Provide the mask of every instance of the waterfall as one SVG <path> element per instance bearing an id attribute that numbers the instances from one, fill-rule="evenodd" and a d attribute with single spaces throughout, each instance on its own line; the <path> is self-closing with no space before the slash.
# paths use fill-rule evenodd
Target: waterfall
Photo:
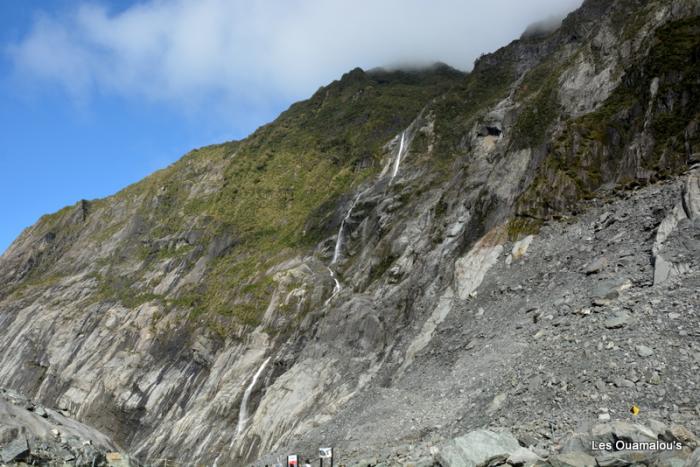
<path id="1" fill-rule="evenodd" d="M 364 193 L 372 187 L 368 187 L 357 195 L 341 222 L 337 236 L 331 265 L 336 263 L 340 257 L 342 246 L 344 229 L 347 222 L 350 218 L 354 208 Z M 405 151 L 405 137 L 406 129 L 401 134 L 398 152 L 394 161 L 394 164 L 391 176 L 392 181 L 398 173 L 402 157 Z M 332 271 L 331 274 L 336 284 L 333 295 L 340 290 L 340 284 Z M 386 171 L 390 166 L 390 163 L 387 165 L 379 176 L 380 180 L 384 175 Z"/>
<path id="2" fill-rule="evenodd" d="M 398 153 L 395 160 L 394 166 L 391 177 L 392 181 L 395 178 L 398 173 L 401 161 L 401 160 L 404 150 L 405 130 L 404 130 L 401 135 L 400 143 Z"/>
<path id="3" fill-rule="evenodd" d="M 324 306 L 328 304 L 335 295 L 341 291 L 342 287 L 340 281 L 338 280 L 336 275 L 334 271 L 329 267 L 327 268 L 335 284 L 332 292 L 330 296 L 325 300 L 324 305 Z"/>
<path id="4" fill-rule="evenodd" d="M 330 268 L 328 268 L 328 270 L 335 283 L 332 295 L 334 295 L 338 293 L 341 289 L 341 285 L 339 281 L 336 276 L 335 272 Z"/>
<path id="5" fill-rule="evenodd" d="M 243 396 L 239 412 L 236 434 L 233 439 L 231 445 L 233 445 L 245 428 L 248 418 L 247 405 L 252 392 L 254 389 L 258 379 L 268 363 L 271 357 L 268 357 L 262 364 L 254 375 L 250 383 L 246 389 Z"/>
<path id="6" fill-rule="evenodd" d="M 352 203 L 346 214 L 341 222 L 337 236 L 337 238 L 334 250 L 334 254 L 332 259 L 331 264 L 335 264 L 337 261 L 339 259 L 342 247 L 343 233 L 346 222 L 349 220 L 353 210 L 359 200 L 366 190 L 359 193 Z M 338 282 L 334 275 L 334 280 Z"/>

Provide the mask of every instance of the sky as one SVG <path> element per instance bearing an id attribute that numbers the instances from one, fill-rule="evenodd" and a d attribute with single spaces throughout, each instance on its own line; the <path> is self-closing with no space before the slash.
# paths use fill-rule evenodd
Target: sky
<path id="1" fill-rule="evenodd" d="M 443 62 L 467 72 L 480 54 L 490 52 L 518 37 L 530 23 L 554 16 L 561 16 L 579 6 L 582 0 L 360 0 L 105 0 L 101 1 L 25 0 L 0 2 L 0 252 L 39 217 L 81 200 L 105 197 L 167 165 L 196 147 L 245 137 L 257 127 L 274 119 L 284 109 L 355 67 L 392 67 Z"/>

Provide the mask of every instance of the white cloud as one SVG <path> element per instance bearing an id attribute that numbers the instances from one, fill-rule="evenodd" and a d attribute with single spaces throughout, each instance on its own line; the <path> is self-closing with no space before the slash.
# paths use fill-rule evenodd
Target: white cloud
<path id="1" fill-rule="evenodd" d="M 45 13 L 38 16 L 22 39 L 8 47 L 18 76 L 40 82 L 57 83 L 75 98 L 86 99 L 97 92 L 188 105 L 197 105 L 208 100 L 253 104 L 258 100 L 302 98 L 354 66 L 369 68 L 396 64 L 441 61 L 462 69 L 469 69 L 478 54 L 494 50 L 520 35 L 528 24 L 548 16 L 562 14 L 578 6 L 582 0 L 394 0 L 270 0 L 253 2 L 241 0 L 147 0 L 115 13 L 102 5 L 85 3 L 70 11 Z"/>

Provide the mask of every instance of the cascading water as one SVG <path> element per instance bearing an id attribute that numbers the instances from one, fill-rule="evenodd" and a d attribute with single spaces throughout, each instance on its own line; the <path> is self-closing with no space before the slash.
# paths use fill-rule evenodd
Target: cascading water
<path id="1" fill-rule="evenodd" d="M 335 282 L 335 284 L 333 287 L 333 293 L 331 297 L 339 292 L 342 287 L 341 288 L 340 282 L 336 276 L 334 271 L 330 268 L 328 268 L 328 272 L 331 274 L 331 278 L 333 278 L 333 282 Z"/>
<path id="2" fill-rule="evenodd" d="M 324 307 L 326 305 L 341 291 L 342 287 L 340 281 L 338 280 L 336 275 L 334 271 L 329 267 L 328 266 L 328 270 L 332 279 L 334 280 L 334 286 L 333 290 L 331 294 L 326 300 L 324 303 Z"/>
<path id="3" fill-rule="evenodd" d="M 402 157 L 404 151 L 405 129 L 401 135 L 400 143 L 398 153 L 395 160 L 394 166 L 391 177 L 392 181 L 398 173 Z"/>
<path id="4" fill-rule="evenodd" d="M 335 246 L 334 250 L 334 254 L 332 259 L 331 264 L 335 264 L 339 258 L 341 253 L 343 237 L 343 233 L 346 222 L 349 220 L 353 210 L 359 200 L 366 190 L 358 194 L 352 203 L 346 214 L 341 222 L 339 229 Z"/>
<path id="5" fill-rule="evenodd" d="M 270 357 L 268 357 L 257 370 L 248 386 L 244 392 L 239 412 L 236 434 L 231 442 L 231 448 L 244 430 L 248 419 L 247 405 L 250 397 L 260 376 L 264 370 L 270 359 Z"/>
<path id="6" fill-rule="evenodd" d="M 343 238 L 343 234 L 346 222 L 350 219 L 354 208 L 363 195 L 369 188 L 359 193 L 352 203 L 346 214 L 342 220 L 338 232 L 332 260 L 330 264 L 332 265 L 336 263 L 340 257 L 342 249 Z M 405 150 L 405 137 L 406 129 L 401 134 L 398 152 L 395 159 L 390 181 L 394 179 L 398 173 L 402 157 Z M 331 299 L 341 288 L 341 286 L 333 271 L 329 268 L 332 277 L 335 282 L 334 290 Z M 388 164 L 379 176 L 381 180 L 389 166 Z"/>
<path id="7" fill-rule="evenodd" d="M 335 283 L 332 295 L 334 295 L 338 293 L 341 289 L 341 285 L 339 281 L 336 276 L 335 272 L 330 268 L 328 268 L 328 270 L 331 276 Z"/>

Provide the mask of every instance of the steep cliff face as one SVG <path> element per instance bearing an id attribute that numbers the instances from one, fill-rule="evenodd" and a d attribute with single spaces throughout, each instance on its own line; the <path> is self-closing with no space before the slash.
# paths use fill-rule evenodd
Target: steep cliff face
<path id="1" fill-rule="evenodd" d="M 537 414 L 514 410 L 518 418 L 504 416 L 502 395 L 525 401 L 524 393 L 502 387 L 507 378 L 519 389 L 528 385 L 511 366 L 557 345 L 556 339 L 532 340 L 531 329 L 512 317 L 532 298 L 517 291 L 529 286 L 543 295 L 572 288 L 608 287 L 599 302 L 632 287 L 632 297 L 644 297 L 654 273 L 649 261 L 672 263 L 655 287 L 697 280 L 691 253 L 697 240 L 697 213 L 690 207 L 667 222 L 653 252 L 646 234 L 637 237 L 629 284 L 564 266 L 571 278 L 559 282 L 552 261 L 587 235 L 587 223 L 572 216 L 589 213 L 634 188 L 673 178 L 651 201 L 629 201 L 628 209 L 654 209 L 652 221 L 633 215 L 646 233 L 678 204 L 698 207 L 697 173 L 682 175 L 699 156 L 700 7 L 696 1 L 590 0 L 551 33 L 529 33 L 501 50 L 482 57 L 468 75 L 441 65 L 418 71 L 353 70 L 244 140 L 195 150 L 177 163 L 104 200 L 85 201 L 43 218 L 19 237 L 0 259 L 0 382 L 105 432 L 137 458 L 235 466 L 292 447 L 331 443 L 350 449 L 420 441 L 489 423 L 534 426 Z M 531 274 L 547 280 L 523 286 L 514 269 L 532 243 L 541 261 Z M 595 293 L 572 293 L 567 302 L 537 303 L 536 309 L 581 307 Z M 585 420 L 587 400 L 572 397 L 573 412 Z M 548 253 L 545 238 L 557 231 L 558 253 Z M 692 361 L 668 381 L 673 385 L 692 370 Z M 573 426 L 558 406 L 562 424 L 549 429 L 563 431 Z M 579 229 L 569 230 L 555 219 L 567 219 Z M 692 305 L 692 299 L 682 295 L 677 303 Z M 619 240 L 604 239 L 606 246 L 618 246 Z M 613 314 L 624 305 L 607 303 Z"/>

